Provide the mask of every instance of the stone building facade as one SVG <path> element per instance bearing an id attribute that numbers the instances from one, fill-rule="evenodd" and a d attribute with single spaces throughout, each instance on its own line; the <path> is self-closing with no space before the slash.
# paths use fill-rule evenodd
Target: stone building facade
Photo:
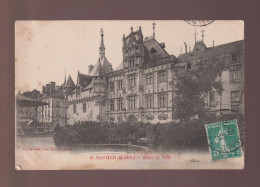
<path id="1" fill-rule="evenodd" d="M 212 47 L 208 47 L 201 41 L 196 43 L 192 52 L 187 53 L 183 54 L 178 57 L 182 63 L 177 66 L 181 67 L 182 66 L 192 68 L 198 61 L 203 60 L 209 60 L 213 57 L 223 60 L 225 64 L 225 68 L 218 80 L 220 80 L 224 89 L 222 93 L 220 94 L 213 90 L 212 92 L 208 94 L 207 103 L 208 110 L 223 114 L 238 112 L 244 113 L 244 40 L 239 41 Z"/>
<path id="2" fill-rule="evenodd" d="M 94 66 L 90 65 L 88 75 L 78 72 L 77 81 L 76 85 L 71 84 L 70 87 L 64 86 L 65 94 L 66 95 L 67 121 L 70 124 L 80 121 L 108 121 L 112 122 L 133 121 L 138 121 L 154 123 L 160 122 L 162 123 L 172 121 L 174 115 L 172 111 L 172 101 L 174 97 L 174 89 L 171 83 L 175 76 L 173 69 L 179 68 L 185 70 L 191 69 L 197 61 L 213 56 L 222 57 L 225 61 L 225 69 L 220 78 L 224 88 L 224 90 L 221 96 L 214 92 L 209 93 L 207 101 L 209 110 L 220 113 L 243 112 L 244 108 L 244 89 L 243 85 L 244 77 L 244 56 L 243 41 L 239 41 L 208 48 L 203 41 L 196 42 L 192 52 L 181 54 L 178 58 L 169 54 L 165 49 L 165 44 L 157 41 L 154 36 L 150 37 L 143 37 L 142 31 L 141 27 L 134 32 L 131 26 L 131 31 L 127 36 L 123 35 L 122 42 L 122 50 L 123 56 L 122 63 L 114 70 L 105 55 L 104 34 L 101 30 L 101 42 L 99 50 L 99 58 Z M 66 82 L 73 82 L 70 76 Z"/>
<path id="3" fill-rule="evenodd" d="M 66 102 L 65 98 L 64 85 L 58 86 L 60 87 L 56 86 L 55 85 L 54 81 L 50 84 L 47 84 L 47 86 L 52 84 L 52 87 L 53 88 L 48 89 L 48 92 L 45 86 L 43 86 L 42 96 L 38 99 L 44 102 L 48 103 L 48 105 L 43 105 L 45 106 L 38 107 L 38 122 L 43 122 L 41 123 L 47 124 L 51 127 L 54 128 L 57 124 L 62 125 L 66 124 L 66 113 L 67 115 L 66 106 Z"/>

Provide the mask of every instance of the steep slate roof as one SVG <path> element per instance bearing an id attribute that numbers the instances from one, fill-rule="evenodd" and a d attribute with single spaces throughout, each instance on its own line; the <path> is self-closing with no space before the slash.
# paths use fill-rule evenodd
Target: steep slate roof
<path id="1" fill-rule="evenodd" d="M 97 76 L 105 76 L 105 74 L 101 63 L 100 60 L 95 64 L 95 65 L 91 72 L 90 71 L 90 76 L 96 77 Z"/>
<path id="2" fill-rule="evenodd" d="M 77 84 L 78 84 L 83 87 L 87 87 L 91 82 L 92 81 L 92 77 L 90 75 L 86 75 L 81 73 L 78 71 Z"/>
<path id="3" fill-rule="evenodd" d="M 191 61 L 201 58 L 201 59 L 208 58 L 212 56 L 216 56 L 225 54 L 232 53 L 238 51 L 242 51 L 244 48 L 244 40 L 239 40 L 241 41 L 237 41 L 230 43 L 221 45 L 213 47 L 207 48 L 203 51 L 197 50 L 199 51 L 194 51 L 187 53 L 179 55 L 179 59 L 184 62 Z"/>
<path id="4" fill-rule="evenodd" d="M 48 97 L 59 98 L 64 98 L 63 86 L 60 86 L 56 91 L 48 96 Z"/>
<path id="5" fill-rule="evenodd" d="M 123 69 L 119 69 L 121 70 L 118 70 L 111 72 L 107 74 L 107 77 L 112 78 L 110 77 L 114 77 L 121 76 L 123 73 Z"/>
<path id="6" fill-rule="evenodd" d="M 123 63 L 120 63 L 115 69 L 115 71 L 123 69 Z"/>
<path id="7" fill-rule="evenodd" d="M 207 48 L 204 42 L 202 41 L 198 41 L 200 42 L 196 42 L 194 46 L 193 51 L 205 51 Z"/>
<path id="8" fill-rule="evenodd" d="M 158 59 L 165 57 L 169 55 L 163 47 L 153 38 L 150 39 L 145 41 L 144 40 L 143 46 L 144 44 L 145 56 L 145 60 L 148 61 Z M 154 51 L 154 53 L 150 53 L 152 52 Z"/>
<path id="9" fill-rule="evenodd" d="M 65 87 L 70 88 L 74 88 L 75 86 L 75 85 L 70 75 L 69 75 L 68 79 L 66 83 Z"/>
<path id="10" fill-rule="evenodd" d="M 101 60 L 101 64 L 103 68 L 105 74 L 109 73 L 110 71 L 111 73 L 111 65 L 107 59 L 105 55 Z"/>

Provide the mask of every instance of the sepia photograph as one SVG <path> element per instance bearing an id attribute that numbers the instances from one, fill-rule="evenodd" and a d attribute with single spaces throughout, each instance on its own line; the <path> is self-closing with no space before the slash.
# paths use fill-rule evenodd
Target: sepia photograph
<path id="1" fill-rule="evenodd" d="M 15 21 L 15 28 L 15 170 L 137 170 L 180 169 L 244 169 L 245 143 L 244 60 L 244 21 L 240 20 L 94 20 L 78 20 L 60 21 Z"/>

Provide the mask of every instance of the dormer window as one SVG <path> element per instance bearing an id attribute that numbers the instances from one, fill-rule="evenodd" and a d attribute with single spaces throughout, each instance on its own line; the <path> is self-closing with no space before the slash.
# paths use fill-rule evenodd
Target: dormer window
<path id="1" fill-rule="evenodd" d="M 157 53 L 157 50 L 153 48 L 151 48 L 150 53 L 152 54 Z"/>

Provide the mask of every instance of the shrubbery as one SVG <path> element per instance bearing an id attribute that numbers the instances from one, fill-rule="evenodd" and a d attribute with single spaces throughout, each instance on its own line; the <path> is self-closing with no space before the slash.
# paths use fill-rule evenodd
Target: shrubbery
<path id="1" fill-rule="evenodd" d="M 171 150 L 177 148 L 197 148 L 208 149 L 206 133 L 205 128 L 205 124 L 221 121 L 225 121 L 234 119 L 238 120 L 239 127 L 241 135 L 241 141 L 243 142 L 244 138 L 243 134 L 244 130 L 243 119 L 241 115 L 226 115 L 217 117 L 212 115 L 206 116 L 202 119 L 194 119 L 186 123 L 183 122 L 177 123 L 172 122 L 168 123 L 148 124 L 150 123 L 123 123 L 119 124 L 113 123 L 86 122 L 82 122 L 72 125 L 67 125 L 63 127 L 57 126 L 55 130 L 54 141 L 57 146 L 73 146 L 81 144 L 130 144 L 146 146 L 153 150 Z"/>

